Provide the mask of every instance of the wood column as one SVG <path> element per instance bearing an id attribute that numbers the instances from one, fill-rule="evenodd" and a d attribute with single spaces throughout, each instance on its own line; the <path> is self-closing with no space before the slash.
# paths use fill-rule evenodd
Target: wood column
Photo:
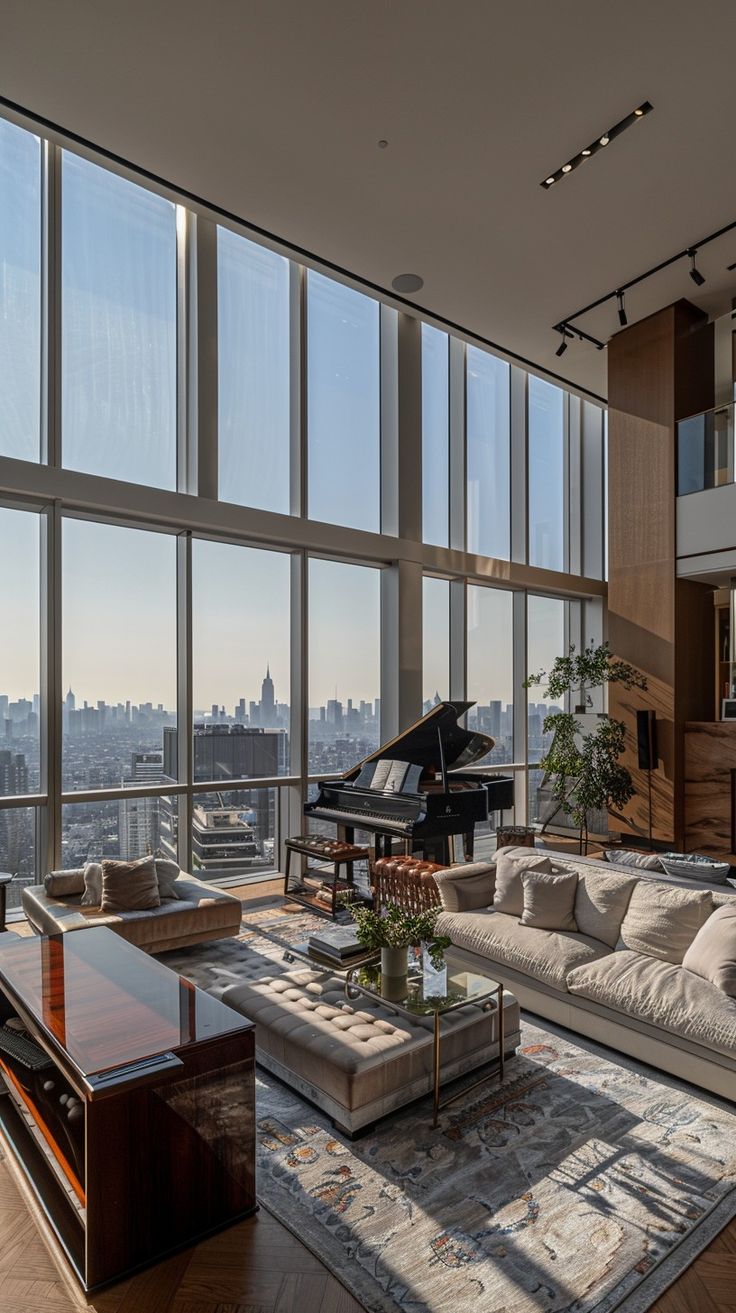
<path id="1" fill-rule="evenodd" d="M 649 683 L 645 692 L 610 689 L 609 712 L 626 724 L 627 737 L 624 763 L 632 773 L 636 793 L 622 817 L 611 816 L 611 829 L 645 838 L 648 833 L 648 774 L 637 767 L 636 710 L 643 707 L 656 710 L 659 762 L 652 778 L 654 839 L 684 848 L 684 721 L 708 719 L 712 712 L 712 592 L 707 586 L 676 578 L 676 421 L 714 405 L 714 332 L 705 315 L 684 299 L 614 335 L 608 346 L 609 435 L 608 440 L 609 536 L 608 634 L 614 654 L 640 669 Z"/>

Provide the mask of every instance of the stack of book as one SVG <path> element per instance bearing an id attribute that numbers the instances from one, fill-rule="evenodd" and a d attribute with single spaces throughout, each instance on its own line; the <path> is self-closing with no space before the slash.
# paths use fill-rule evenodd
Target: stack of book
<path id="1" fill-rule="evenodd" d="M 312 951 L 337 962 L 343 962 L 353 957 L 364 954 L 366 950 L 359 942 L 357 938 L 355 927 L 349 926 L 315 931 L 309 936 L 309 946 Z"/>
<path id="2" fill-rule="evenodd" d="M 335 886 L 335 897 L 337 902 L 342 904 L 346 901 L 352 901 L 359 895 L 354 885 L 338 881 Z M 333 897 L 333 887 L 332 883 L 324 883 L 315 890 L 315 897 L 320 901 L 331 906 Z"/>

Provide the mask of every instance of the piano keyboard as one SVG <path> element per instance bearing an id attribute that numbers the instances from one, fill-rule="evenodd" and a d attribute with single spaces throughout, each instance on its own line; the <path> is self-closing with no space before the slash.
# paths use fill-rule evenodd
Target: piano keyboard
<path id="1" fill-rule="evenodd" d="M 372 810 L 353 812 L 330 808 L 329 810 L 321 810 L 311 809 L 309 814 L 317 818 L 331 820 L 338 824 L 344 824 L 359 828 L 362 822 L 380 822 L 382 829 L 392 829 L 397 833 L 403 835 L 411 834 L 416 824 L 416 818 L 411 821 L 403 822 L 397 819 L 395 815 Z"/>

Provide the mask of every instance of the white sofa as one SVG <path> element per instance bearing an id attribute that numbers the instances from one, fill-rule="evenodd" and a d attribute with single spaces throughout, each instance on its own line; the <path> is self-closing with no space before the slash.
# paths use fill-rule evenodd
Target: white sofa
<path id="1" fill-rule="evenodd" d="M 682 955 L 703 919 L 736 896 L 733 888 L 665 878 L 639 869 L 548 852 L 553 873 L 574 870 L 578 875 L 574 906 L 578 932 L 541 929 L 523 925 L 519 918 L 493 909 L 496 860 L 451 868 L 435 875 L 443 904 L 436 930 L 453 941 L 448 955 L 468 968 L 490 973 L 513 991 L 523 1008 L 725 1097 L 736 1099 L 736 998 L 682 966 Z M 671 917 L 674 903 L 684 939 L 678 944 L 657 942 L 657 907 Z M 529 849 L 507 848 L 499 851 L 528 858 Z M 626 945 L 635 941 L 637 952 Z"/>

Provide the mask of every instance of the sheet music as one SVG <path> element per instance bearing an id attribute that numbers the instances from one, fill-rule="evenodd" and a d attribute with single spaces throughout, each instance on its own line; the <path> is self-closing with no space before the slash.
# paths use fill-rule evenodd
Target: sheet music
<path id="1" fill-rule="evenodd" d="M 397 793 L 401 792 L 409 767 L 408 763 L 400 761 L 394 761 L 389 763 L 390 767 L 386 781 L 383 787 L 383 791 L 387 793 Z"/>
<path id="2" fill-rule="evenodd" d="M 385 758 L 374 762 L 367 763 L 362 769 L 355 782 L 357 787 L 384 793 L 410 793 L 419 791 L 422 769 L 421 765 Z"/>

